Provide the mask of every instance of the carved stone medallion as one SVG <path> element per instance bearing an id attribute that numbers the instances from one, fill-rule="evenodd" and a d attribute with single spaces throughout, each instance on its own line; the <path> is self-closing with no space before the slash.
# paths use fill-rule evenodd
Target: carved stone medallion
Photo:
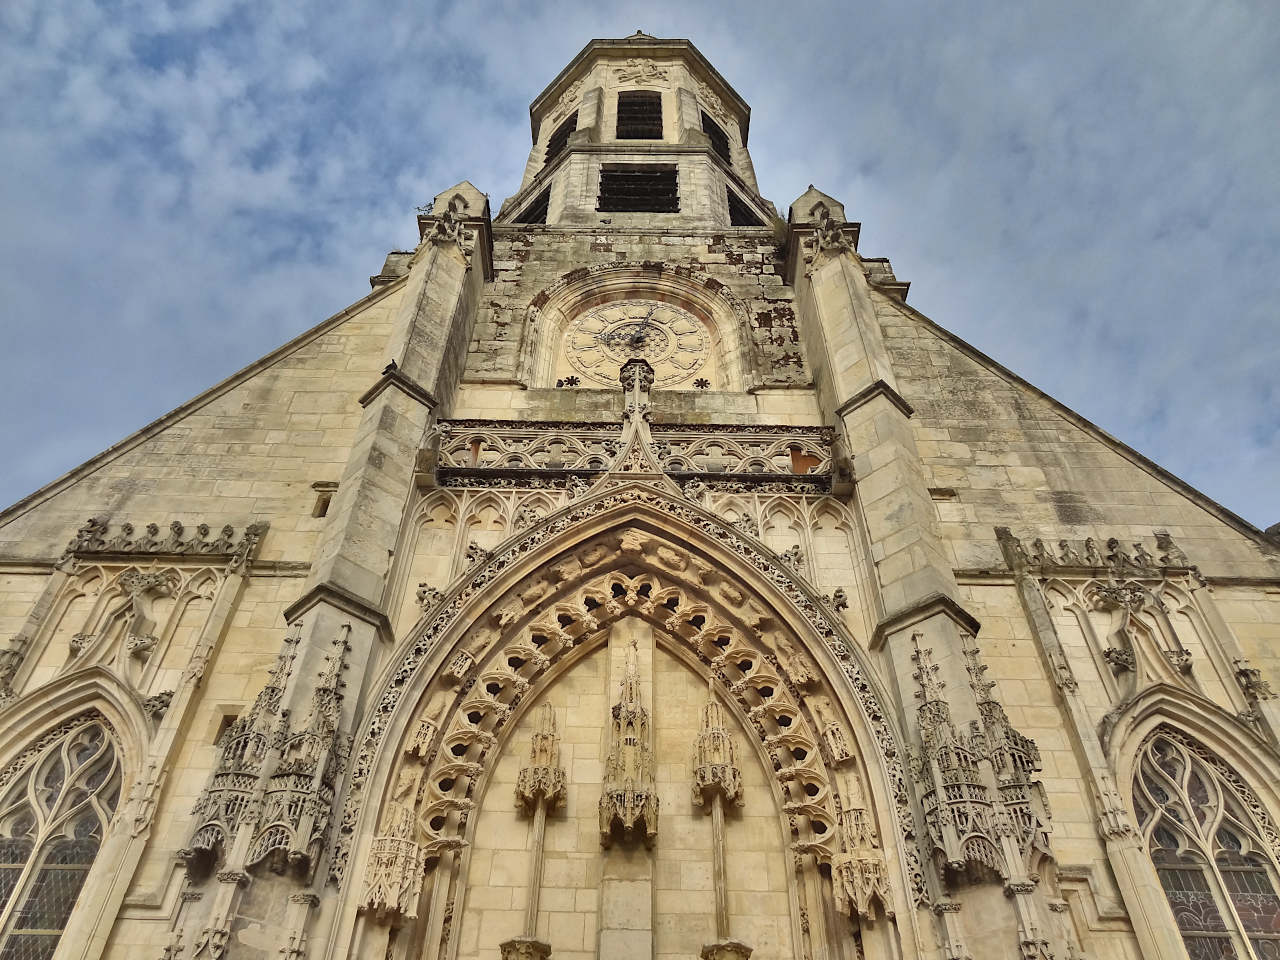
<path id="1" fill-rule="evenodd" d="M 616 386 L 619 367 L 629 359 L 644 358 L 654 369 L 656 387 L 672 387 L 694 377 L 707 361 L 710 353 L 710 340 L 705 326 L 690 313 L 672 304 L 651 300 L 625 300 L 597 306 L 581 314 L 570 323 L 565 338 L 565 350 L 570 364 L 585 378 L 597 384 Z"/>

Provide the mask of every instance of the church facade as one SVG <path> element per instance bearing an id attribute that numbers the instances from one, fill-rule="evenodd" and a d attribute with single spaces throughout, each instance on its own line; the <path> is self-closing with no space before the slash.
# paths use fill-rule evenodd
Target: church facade
<path id="1" fill-rule="evenodd" d="M 532 147 L 521 187 L 497 210 L 467 181 L 421 208 L 417 249 L 389 254 L 366 297 L 0 515 L 0 960 L 541 960 L 1187 960 L 1280 958 L 1280 544 L 916 312 L 887 260 L 864 253 L 843 204 L 811 186 L 782 214 L 760 196 L 748 151 L 749 107 L 690 42 L 639 35 L 590 43 L 531 104 Z"/>

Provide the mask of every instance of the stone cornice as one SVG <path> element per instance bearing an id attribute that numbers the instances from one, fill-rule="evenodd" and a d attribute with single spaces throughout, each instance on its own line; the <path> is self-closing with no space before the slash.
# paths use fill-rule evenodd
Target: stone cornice
<path id="1" fill-rule="evenodd" d="M 329 583 L 322 583 L 312 587 L 283 611 L 286 622 L 293 623 L 317 605 L 324 603 L 373 626 L 384 640 L 390 642 L 393 638 L 392 626 L 388 617 L 381 609 L 340 587 Z"/>
<path id="2" fill-rule="evenodd" d="M 430 410 L 434 410 L 438 405 L 436 398 L 418 382 L 403 372 L 393 360 L 384 369 L 380 377 L 358 400 L 361 407 L 366 407 L 387 388 L 394 387 L 425 406 Z"/>
<path id="3" fill-rule="evenodd" d="M 913 408 L 898 392 L 883 380 L 878 379 L 848 399 L 837 408 L 836 415 L 841 418 L 878 396 L 883 396 L 909 419 L 914 413 Z"/>
<path id="4" fill-rule="evenodd" d="M 968 612 L 954 599 L 936 592 L 909 606 L 887 616 L 877 625 L 871 638 L 870 649 L 874 651 L 882 648 L 890 635 L 903 631 L 936 615 L 947 616 L 962 630 L 976 636 L 980 629 L 980 622 Z"/>

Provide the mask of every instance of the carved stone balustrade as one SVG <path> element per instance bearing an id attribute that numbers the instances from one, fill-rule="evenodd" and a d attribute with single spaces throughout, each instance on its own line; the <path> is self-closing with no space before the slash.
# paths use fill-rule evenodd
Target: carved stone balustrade
<path id="1" fill-rule="evenodd" d="M 620 450 L 621 432 L 618 423 L 576 423 L 470 420 L 445 420 L 440 423 L 439 451 L 435 461 L 435 480 L 442 486 L 474 486 L 572 488 L 575 481 L 589 481 L 606 472 Z M 817 493 L 831 489 L 832 433 L 828 428 L 700 424 L 696 426 L 650 423 L 654 452 L 664 471 L 682 484 L 697 481 L 750 487 L 769 482 L 803 483 Z"/>

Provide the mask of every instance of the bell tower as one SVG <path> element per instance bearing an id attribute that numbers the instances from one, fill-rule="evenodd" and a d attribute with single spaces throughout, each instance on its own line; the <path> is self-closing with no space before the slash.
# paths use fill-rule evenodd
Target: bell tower
<path id="1" fill-rule="evenodd" d="M 777 213 L 760 197 L 747 145 L 750 108 L 688 40 L 657 39 L 638 31 L 625 39 L 591 41 L 534 101 L 530 109 L 532 144 L 520 191 L 504 203 L 496 222 L 555 226 L 682 227 L 764 226 Z"/>

